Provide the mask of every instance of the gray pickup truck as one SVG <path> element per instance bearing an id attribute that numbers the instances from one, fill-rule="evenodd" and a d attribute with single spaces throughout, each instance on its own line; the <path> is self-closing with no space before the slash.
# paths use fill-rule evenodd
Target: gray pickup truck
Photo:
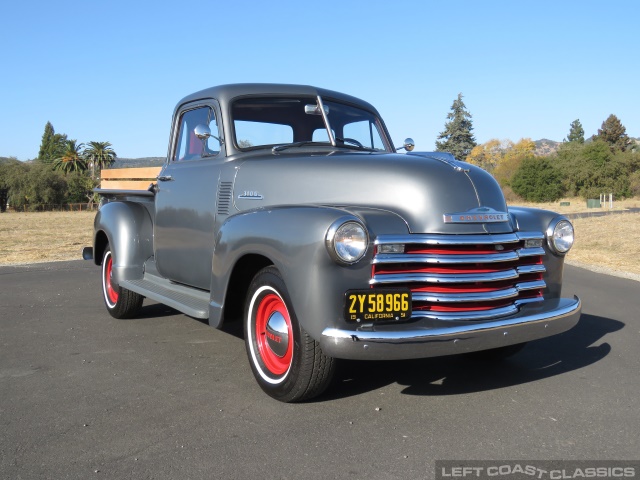
<path id="1" fill-rule="evenodd" d="M 147 191 L 101 189 L 93 243 L 84 253 L 102 268 L 103 297 L 108 311 L 115 319 L 136 316 L 146 296 L 219 328 L 227 321 L 242 318 L 248 358 L 257 382 L 267 394 L 283 402 L 302 401 L 321 394 L 331 381 L 337 359 L 403 360 L 477 351 L 499 359 L 517 352 L 526 342 L 564 332 L 577 324 L 582 307 L 579 298 L 561 298 L 564 257 L 573 244 L 573 227 L 565 217 L 549 211 L 508 207 L 497 183 L 486 171 L 444 153 L 414 152 L 409 138 L 398 154 L 375 107 L 361 100 L 341 93 L 308 86 L 265 84 L 233 84 L 206 89 L 181 99 L 174 112 L 166 163 Z"/>

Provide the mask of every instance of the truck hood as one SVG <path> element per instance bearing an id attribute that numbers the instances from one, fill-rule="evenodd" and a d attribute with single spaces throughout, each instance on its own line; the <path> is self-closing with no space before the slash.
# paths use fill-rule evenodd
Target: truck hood
<path id="1" fill-rule="evenodd" d="M 238 167 L 233 190 L 234 203 L 237 210 L 242 211 L 273 206 L 311 204 L 351 209 L 368 208 L 390 211 L 402 217 L 412 233 L 471 234 L 513 232 L 509 221 L 494 222 L 488 221 L 503 217 L 494 213 L 507 213 L 507 207 L 499 185 L 487 172 L 473 165 L 457 161 L 449 154 L 431 153 L 391 154 L 387 153 L 337 152 L 300 155 L 286 151 L 279 154 L 266 154 L 249 158 Z M 483 217 L 489 220 L 482 224 Z"/>

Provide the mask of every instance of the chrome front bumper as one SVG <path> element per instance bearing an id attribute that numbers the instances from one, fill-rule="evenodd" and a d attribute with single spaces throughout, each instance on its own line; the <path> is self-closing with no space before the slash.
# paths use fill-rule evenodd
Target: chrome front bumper
<path id="1" fill-rule="evenodd" d="M 320 341 L 323 352 L 327 355 L 336 358 L 366 360 L 391 360 L 433 357 L 491 349 L 540 339 L 564 332 L 576 325 L 581 313 L 581 301 L 575 295 L 573 299 L 565 298 L 551 300 L 523 305 L 517 314 L 504 318 L 487 321 L 419 321 L 415 323 L 364 326 L 352 329 L 325 328 Z"/>

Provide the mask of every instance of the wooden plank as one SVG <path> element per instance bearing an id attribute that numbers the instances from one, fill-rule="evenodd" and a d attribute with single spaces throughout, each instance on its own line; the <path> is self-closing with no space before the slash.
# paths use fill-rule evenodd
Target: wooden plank
<path id="1" fill-rule="evenodd" d="M 161 170 L 161 167 L 142 167 L 138 168 L 130 168 L 108 169 L 101 170 L 101 179 L 108 179 L 155 179 Z"/>
<path id="2" fill-rule="evenodd" d="M 155 182 L 151 180 L 110 180 L 102 180 L 101 183 L 100 188 L 106 190 L 116 189 L 119 190 L 147 190 L 150 184 Z"/>

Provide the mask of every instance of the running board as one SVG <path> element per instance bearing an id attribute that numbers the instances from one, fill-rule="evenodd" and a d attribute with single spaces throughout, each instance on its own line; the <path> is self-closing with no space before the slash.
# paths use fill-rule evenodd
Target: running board
<path id="1" fill-rule="evenodd" d="M 210 294 L 209 292 L 173 283 L 166 279 L 146 272 L 142 280 L 124 280 L 120 282 L 120 286 L 151 299 L 171 307 L 194 318 L 205 319 L 209 318 L 209 308 Z"/>

